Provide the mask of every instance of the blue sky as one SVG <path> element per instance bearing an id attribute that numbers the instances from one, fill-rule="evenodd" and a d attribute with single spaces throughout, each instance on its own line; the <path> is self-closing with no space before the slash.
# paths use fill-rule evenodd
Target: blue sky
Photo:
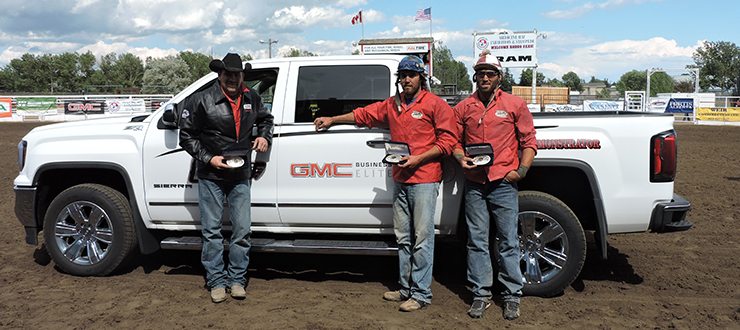
<path id="1" fill-rule="evenodd" d="M 432 36 L 450 49 L 457 60 L 473 65 L 473 32 L 538 30 L 548 36 L 537 43 L 538 70 L 550 78 L 559 78 L 570 70 L 587 80 L 592 76 L 615 81 L 628 70 L 662 67 L 672 75 L 682 74 L 684 66 L 693 63 L 691 56 L 702 41 L 729 41 L 740 45 L 740 5 L 737 1 L 639 0 L 604 0 L 582 1 L 573 0 L 497 1 L 385 1 L 358 0 L 308 1 L 276 0 L 270 1 L 236 0 L 2 0 L 0 7 L 0 67 L 27 52 L 35 54 L 91 51 L 97 55 L 130 52 L 143 58 L 165 56 L 185 50 L 197 51 L 221 57 L 228 51 L 248 53 L 257 58 L 267 57 L 267 47 L 257 41 L 269 38 L 279 40 L 272 48 L 276 57 L 294 47 L 323 55 L 350 54 L 361 37 L 361 26 L 351 26 L 350 20 L 359 10 L 363 10 L 365 38 L 388 38 L 429 36 L 429 23 L 413 21 L 417 9 L 432 7 Z"/>

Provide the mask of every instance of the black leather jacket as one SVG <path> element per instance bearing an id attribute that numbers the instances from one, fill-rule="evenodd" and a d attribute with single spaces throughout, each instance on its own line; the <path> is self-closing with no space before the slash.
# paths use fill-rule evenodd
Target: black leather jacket
<path id="1" fill-rule="evenodd" d="M 237 140 L 234 116 L 229 101 L 222 92 L 217 79 L 208 87 L 186 98 L 180 105 L 180 131 L 179 136 L 180 146 L 190 154 L 197 162 L 197 178 L 227 181 L 236 181 L 251 178 L 251 160 L 249 154 L 244 158 L 245 164 L 239 168 L 222 170 L 212 167 L 209 163 L 212 157 L 223 154 L 224 150 L 235 148 L 251 150 L 252 140 L 252 127 L 256 124 L 258 137 L 264 137 L 270 145 L 272 141 L 273 115 L 263 106 L 260 96 L 253 90 L 243 92 L 240 107 L 241 112 L 240 125 L 240 135 Z"/>

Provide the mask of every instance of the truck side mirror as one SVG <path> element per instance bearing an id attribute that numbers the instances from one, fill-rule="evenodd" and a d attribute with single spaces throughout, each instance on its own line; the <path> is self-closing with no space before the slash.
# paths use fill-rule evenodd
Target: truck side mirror
<path id="1" fill-rule="evenodd" d="M 175 111 L 175 105 L 172 103 L 168 103 L 165 107 L 164 113 L 158 122 L 157 127 L 160 129 L 177 129 L 178 127 L 176 120 Z"/>

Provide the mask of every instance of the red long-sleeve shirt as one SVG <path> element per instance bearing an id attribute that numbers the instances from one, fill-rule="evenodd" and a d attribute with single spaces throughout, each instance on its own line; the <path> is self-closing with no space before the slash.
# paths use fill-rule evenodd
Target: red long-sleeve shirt
<path id="1" fill-rule="evenodd" d="M 362 108 L 358 108 L 353 111 L 356 125 L 371 127 L 389 127 L 392 141 L 404 142 L 408 144 L 412 155 L 419 155 L 437 146 L 444 155 L 450 155 L 457 140 L 454 112 L 444 100 L 425 90 L 421 90 L 414 101 L 407 105 L 401 101 L 401 110 L 399 113 L 393 96 L 383 101 L 374 103 Z M 440 182 L 442 178 L 442 172 L 441 157 L 423 164 L 414 169 L 404 168 L 393 166 L 393 177 L 396 182 L 407 183 L 427 183 Z M 402 92 L 401 100 L 405 97 Z"/>
<path id="2" fill-rule="evenodd" d="M 534 125 L 532 116 L 525 103 L 521 98 L 499 90 L 496 91 L 494 99 L 486 107 L 480 99 L 478 93 L 474 93 L 454 107 L 457 121 L 457 133 L 461 138 L 462 143 L 466 144 L 489 143 L 494 149 L 494 160 L 492 166 L 481 166 L 465 171 L 466 179 L 476 182 L 483 183 L 504 178 L 510 171 L 518 169 L 519 163 L 518 153 L 520 149 L 531 148 L 536 152 L 537 151 Z M 463 149 L 459 141 L 454 149 Z"/>

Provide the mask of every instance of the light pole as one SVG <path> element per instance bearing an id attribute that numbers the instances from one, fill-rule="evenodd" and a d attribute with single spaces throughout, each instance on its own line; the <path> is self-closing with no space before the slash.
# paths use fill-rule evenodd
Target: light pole
<path id="1" fill-rule="evenodd" d="M 272 57 L 272 53 L 271 48 L 272 44 L 276 44 L 278 41 L 279 40 L 274 40 L 270 38 L 269 37 L 267 41 L 263 40 L 259 40 L 259 43 L 264 44 L 268 44 L 268 55 L 270 59 Z"/>

